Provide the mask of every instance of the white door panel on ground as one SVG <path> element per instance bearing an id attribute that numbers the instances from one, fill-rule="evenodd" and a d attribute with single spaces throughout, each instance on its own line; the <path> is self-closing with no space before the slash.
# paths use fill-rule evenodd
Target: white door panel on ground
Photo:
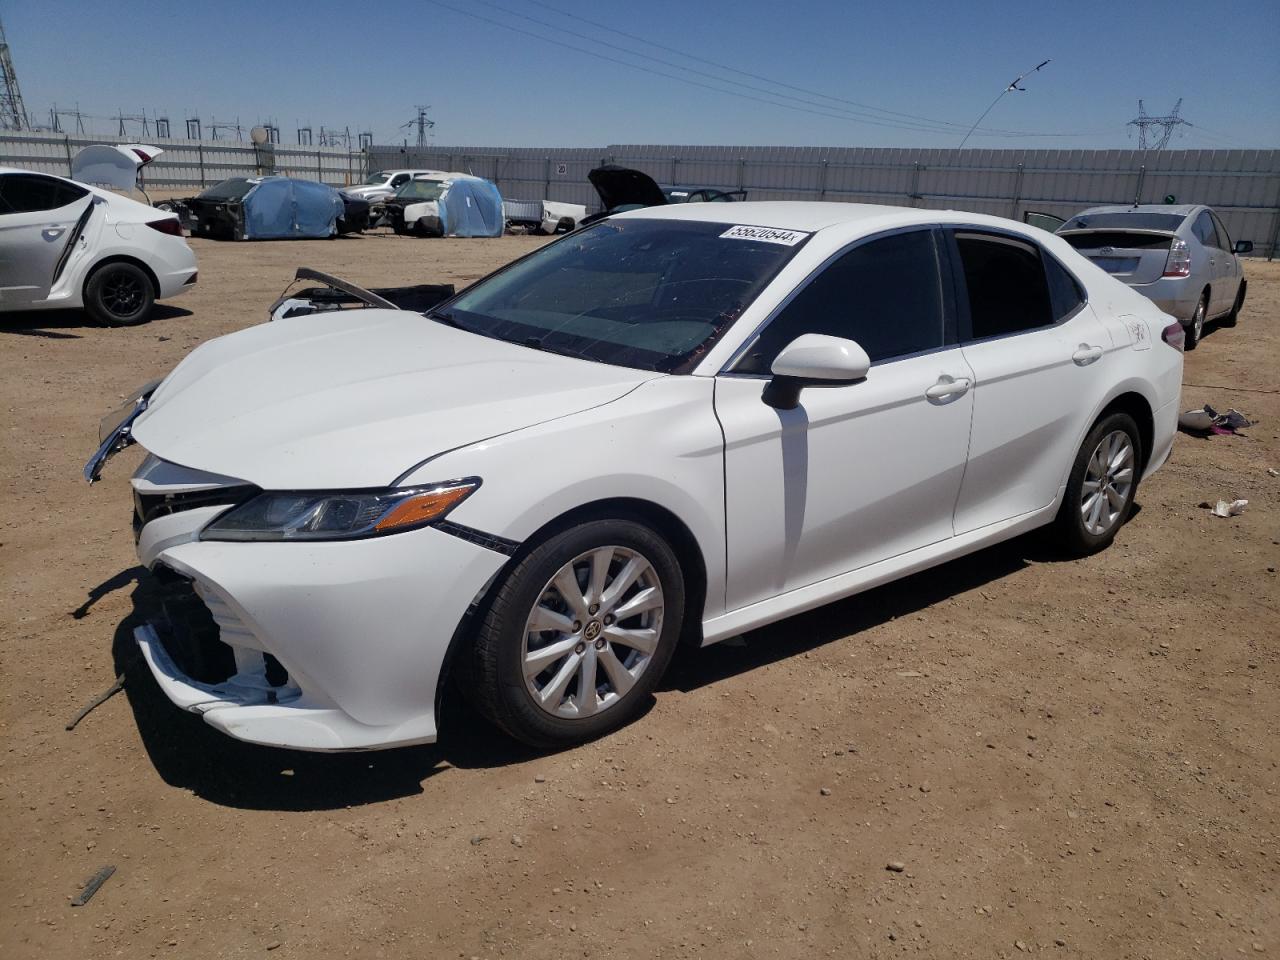
<path id="1" fill-rule="evenodd" d="M 964 482 L 956 508 L 954 529 L 960 534 L 1046 506 L 1053 500 L 1073 461 L 1085 421 L 1115 374 L 1111 368 L 1114 350 L 1111 334 L 1087 305 L 1075 317 L 1057 326 L 966 345 L 962 349 L 975 374 L 973 427 Z"/>
<path id="2" fill-rule="evenodd" d="M 761 401 L 762 379 L 725 376 L 716 381 L 716 409 L 725 432 L 728 581 L 727 609 L 734 609 L 951 537 L 952 513 L 964 470 L 973 400 L 961 382 L 973 376 L 958 348 L 874 366 L 865 381 L 847 386 L 805 388 L 795 410 L 776 410 Z"/>

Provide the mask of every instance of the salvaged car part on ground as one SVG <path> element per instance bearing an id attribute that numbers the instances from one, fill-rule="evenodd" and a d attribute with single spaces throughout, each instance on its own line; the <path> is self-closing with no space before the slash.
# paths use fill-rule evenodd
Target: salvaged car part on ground
<path id="1" fill-rule="evenodd" d="M 177 217 L 114 192 L 33 171 L 0 167 L 0 311 L 82 308 L 99 324 L 110 326 L 134 325 L 149 320 L 155 300 L 178 296 L 197 281 L 196 257 L 184 237 Z"/>
<path id="2" fill-rule="evenodd" d="M 1099 267 L 1153 301 L 1162 311 L 1177 318 L 1185 327 L 1185 349 L 1195 350 L 1207 323 L 1215 320 L 1224 327 L 1235 327 L 1245 300 L 1247 285 L 1237 255 L 1252 252 L 1252 241 L 1232 243 L 1219 217 L 1208 206 L 1138 205 L 1095 207 L 1077 214 L 1055 231 Z"/>
<path id="3" fill-rule="evenodd" d="M 505 220 L 508 228 L 517 227 L 531 233 L 553 234 L 573 231 L 587 214 L 585 205 L 546 200 L 522 201 L 504 198 L 503 203 Z"/>
<path id="4" fill-rule="evenodd" d="M 325 285 L 285 293 L 272 304 L 268 311 L 269 320 L 285 319 L 314 313 L 355 308 L 397 309 L 424 312 L 454 295 L 455 287 L 451 284 L 428 284 L 368 290 L 337 277 L 303 266 L 296 271 L 295 280 L 315 280 Z"/>
<path id="5" fill-rule="evenodd" d="M 138 647 L 167 698 L 242 741 L 313 750 L 365 749 L 435 741 L 449 682 L 510 736 L 543 748 L 578 743 L 614 730 L 642 714 L 679 641 L 710 644 L 1044 526 L 1073 555 L 1105 549 L 1129 517 L 1140 482 L 1162 466 L 1173 448 L 1182 371 L 1181 328 L 1145 298 L 1096 269 L 1061 238 L 1010 220 L 967 213 L 830 203 L 691 203 L 622 213 L 540 248 L 424 313 L 374 308 L 286 317 L 203 343 L 113 426 L 103 443 L 137 440 L 149 454 L 132 479 L 137 556 L 168 593 L 166 615 L 136 629 Z M 320 281 L 366 304 L 382 297 L 320 274 Z"/>
<path id="6" fill-rule="evenodd" d="M 386 217 L 396 233 L 440 237 L 501 237 L 505 227 L 502 197 L 496 186 L 488 180 L 464 174 L 451 173 L 443 176 L 417 176 L 399 188 L 396 194 L 384 201 Z"/>

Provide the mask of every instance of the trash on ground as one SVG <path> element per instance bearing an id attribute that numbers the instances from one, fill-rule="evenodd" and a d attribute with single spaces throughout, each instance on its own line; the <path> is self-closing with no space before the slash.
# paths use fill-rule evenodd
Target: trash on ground
<path id="1" fill-rule="evenodd" d="M 125 680 L 124 674 L 119 674 L 113 684 L 106 690 L 91 701 L 75 715 L 65 728 L 68 731 L 74 730 L 78 723 L 94 709 L 123 689 Z"/>
<path id="2" fill-rule="evenodd" d="M 71 901 L 71 906 L 83 906 L 91 899 L 106 881 L 117 871 L 115 865 L 107 865 L 102 868 L 91 878 L 87 882 L 79 895 Z"/>
<path id="3" fill-rule="evenodd" d="M 1250 420 L 1247 416 L 1231 407 L 1225 414 L 1220 414 L 1207 404 L 1202 408 L 1185 411 L 1179 418 L 1179 427 L 1192 433 L 1231 435 L 1244 428 L 1255 425 L 1257 421 Z"/>
<path id="4" fill-rule="evenodd" d="M 1267 471 L 1268 475 L 1275 477 L 1280 477 L 1280 471 L 1274 468 L 1268 468 Z"/>
<path id="5" fill-rule="evenodd" d="M 1239 499 L 1229 502 L 1220 499 L 1210 510 L 1214 516 L 1225 518 L 1242 514 L 1249 503 L 1248 499 Z"/>

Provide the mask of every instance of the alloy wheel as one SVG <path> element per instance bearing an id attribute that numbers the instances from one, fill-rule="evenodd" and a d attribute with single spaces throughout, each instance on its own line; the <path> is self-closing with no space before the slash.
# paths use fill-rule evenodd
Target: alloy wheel
<path id="1" fill-rule="evenodd" d="M 1081 518 L 1086 532 L 1094 536 L 1100 536 L 1110 531 L 1123 514 L 1133 487 L 1135 462 L 1134 447 L 1130 436 L 1123 430 L 1114 430 L 1103 437 L 1089 459 L 1081 490 Z"/>
<path id="2" fill-rule="evenodd" d="M 653 565 L 638 552 L 619 546 L 600 546 L 571 559 L 546 583 L 526 621 L 522 649 L 522 666 L 527 690 L 536 705 L 550 715 L 565 719 L 583 719 L 608 709 L 623 700 L 650 664 L 661 637 L 664 608 L 663 588 Z"/>
<path id="3" fill-rule="evenodd" d="M 1198 304 L 1192 320 L 1194 340 L 1198 342 L 1202 336 L 1204 325 L 1206 308 L 1203 298 Z"/>
<path id="4" fill-rule="evenodd" d="M 112 315 L 123 318 L 131 317 L 143 303 L 144 293 L 139 278 L 123 271 L 113 271 L 103 282 L 101 295 L 103 305 Z"/>

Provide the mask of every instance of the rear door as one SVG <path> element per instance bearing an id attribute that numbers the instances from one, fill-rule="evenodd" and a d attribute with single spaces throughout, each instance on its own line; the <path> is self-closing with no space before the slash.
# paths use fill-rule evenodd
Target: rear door
<path id="1" fill-rule="evenodd" d="M 1108 328 L 1096 317 L 1080 284 L 1055 258 L 1027 239 L 987 230 L 948 230 L 959 295 L 962 353 L 974 373 L 974 404 L 968 460 L 955 512 L 956 536 L 1050 506 L 1066 477 L 1090 415 L 1110 380 L 1115 347 Z"/>
<path id="2" fill-rule="evenodd" d="M 47 299 L 64 254 L 77 231 L 77 223 L 93 201 L 90 191 L 74 183 L 35 173 L 0 173 L 0 308 L 7 310 L 24 309 Z"/>

